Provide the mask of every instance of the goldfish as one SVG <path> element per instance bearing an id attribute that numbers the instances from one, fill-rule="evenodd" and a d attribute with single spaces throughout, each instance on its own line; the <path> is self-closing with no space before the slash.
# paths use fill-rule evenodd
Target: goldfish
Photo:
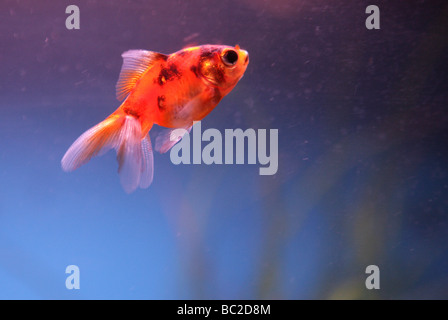
<path id="1" fill-rule="evenodd" d="M 165 153 L 183 137 L 173 134 L 181 129 L 189 133 L 194 122 L 201 120 L 209 114 L 227 94 L 229 94 L 243 76 L 249 63 L 249 53 L 238 46 L 212 45 L 189 47 L 168 55 L 146 50 L 130 50 L 122 53 L 123 63 L 116 87 L 116 98 L 123 103 L 103 121 L 83 133 L 69 148 L 61 160 L 62 169 L 67 172 L 75 170 L 95 156 L 103 154 L 112 149 L 116 150 L 121 185 L 128 194 L 139 188 L 147 188 L 152 184 L 154 173 L 154 163 L 153 150 L 149 132 L 154 124 L 167 128 L 165 134 L 157 135 L 155 149 L 161 153 Z"/>

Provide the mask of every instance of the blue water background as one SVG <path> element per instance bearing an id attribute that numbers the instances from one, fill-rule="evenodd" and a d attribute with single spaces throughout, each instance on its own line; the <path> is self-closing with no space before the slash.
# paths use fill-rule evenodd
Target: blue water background
<path id="1" fill-rule="evenodd" d="M 0 5 L 0 299 L 303 299 L 448 298 L 448 244 L 447 113 L 448 7 L 443 1 L 375 1 L 381 11 L 381 30 L 367 30 L 365 8 L 372 2 L 335 0 L 221 1 L 3 1 Z M 121 66 L 121 54 L 128 49 L 146 49 L 169 54 L 187 46 L 207 43 L 238 45 L 250 52 L 250 63 L 244 78 L 202 123 L 202 129 L 279 129 L 279 169 L 275 176 L 259 176 L 259 165 L 172 165 L 168 154 L 155 154 L 155 179 L 150 188 L 127 195 L 120 185 L 113 151 L 68 174 L 62 171 L 60 161 L 68 147 L 83 132 L 105 118 L 120 105 L 115 98 L 115 85 Z M 65 29 L 65 8 L 72 3 L 80 6 L 81 30 Z M 367 290 L 365 268 L 373 263 L 381 269 L 381 290 Z M 65 268 L 74 264 L 80 268 L 80 290 L 67 290 Z"/>

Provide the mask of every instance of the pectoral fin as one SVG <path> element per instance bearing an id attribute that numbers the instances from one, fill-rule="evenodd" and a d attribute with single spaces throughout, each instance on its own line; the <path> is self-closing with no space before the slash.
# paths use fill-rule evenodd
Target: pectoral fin
<path id="1" fill-rule="evenodd" d="M 168 129 L 164 129 L 156 138 L 155 145 L 155 150 L 159 152 L 160 153 L 164 153 L 170 150 L 177 142 L 181 140 L 183 136 L 191 131 L 192 126 L 185 128 Z M 183 130 L 178 130 L 181 129 Z"/>

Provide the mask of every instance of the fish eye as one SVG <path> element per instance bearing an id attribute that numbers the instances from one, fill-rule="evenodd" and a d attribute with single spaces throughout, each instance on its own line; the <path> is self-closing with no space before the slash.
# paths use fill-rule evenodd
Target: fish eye
<path id="1" fill-rule="evenodd" d="M 223 61 L 227 66 L 231 66 L 235 65 L 238 60 L 238 53 L 235 51 L 233 50 L 229 50 L 225 52 L 222 57 Z"/>

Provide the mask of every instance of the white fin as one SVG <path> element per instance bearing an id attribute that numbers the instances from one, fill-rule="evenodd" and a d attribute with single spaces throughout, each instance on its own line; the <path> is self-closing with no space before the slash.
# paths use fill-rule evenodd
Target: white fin
<path id="1" fill-rule="evenodd" d="M 116 147 L 117 153 L 117 160 L 119 164 L 118 172 L 119 172 L 121 184 L 127 193 L 131 193 L 139 186 L 143 175 L 144 177 L 142 184 L 149 186 L 148 182 L 152 182 L 152 174 L 153 162 L 151 148 L 148 144 L 147 138 L 141 139 L 142 134 L 140 122 L 135 118 L 131 116 L 126 116 L 120 133 L 119 140 Z"/>
<path id="2" fill-rule="evenodd" d="M 190 127 L 185 128 L 165 129 L 156 137 L 155 146 L 156 151 L 160 153 L 165 153 L 171 149 L 185 134 L 190 132 L 192 128 L 192 126 L 188 126 Z M 178 133 L 179 133 L 178 129 L 184 129 L 183 134 L 179 135 Z"/>
<path id="3" fill-rule="evenodd" d="M 109 150 L 116 147 L 117 142 L 122 124 L 124 119 L 121 117 L 115 116 L 111 116 L 85 132 L 75 141 L 67 151 L 61 161 L 61 164 L 64 171 L 72 171 L 86 163 L 93 157 L 100 154 L 103 154 Z"/>
<path id="4" fill-rule="evenodd" d="M 160 53 L 150 51 L 142 50 L 129 50 L 122 54 L 123 59 L 123 63 L 120 74 L 119 79 L 116 85 L 116 96 L 119 101 L 124 100 L 129 93 L 130 93 L 144 73 L 154 65 L 154 63 L 160 60 L 165 60 L 169 57 Z"/>
<path id="5" fill-rule="evenodd" d="M 119 172 L 121 184 L 127 193 L 133 192 L 137 187 L 146 188 L 152 183 L 153 177 L 153 153 L 150 139 L 148 135 L 142 139 L 142 135 L 140 122 L 132 116 L 126 116 L 112 115 L 102 122 L 88 130 L 77 139 L 68 150 L 61 161 L 62 168 L 66 171 L 72 171 L 89 161 L 92 157 L 102 154 L 111 149 L 115 148 L 117 152 L 117 158 L 119 165 Z"/>
<path id="6" fill-rule="evenodd" d="M 148 188 L 151 184 L 153 180 L 154 165 L 153 156 L 153 152 L 150 137 L 148 133 L 145 138 L 141 140 L 141 146 L 142 150 L 143 158 L 141 169 L 140 188 Z"/>

